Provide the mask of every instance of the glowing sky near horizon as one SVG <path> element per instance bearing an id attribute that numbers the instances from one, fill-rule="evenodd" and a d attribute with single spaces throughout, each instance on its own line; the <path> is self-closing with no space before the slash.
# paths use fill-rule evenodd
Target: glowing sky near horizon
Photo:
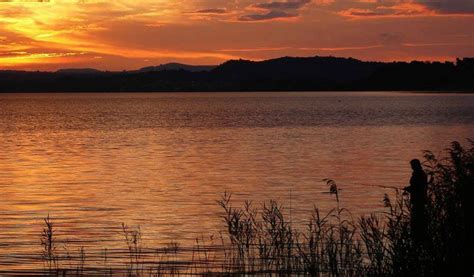
<path id="1" fill-rule="evenodd" d="M 59 68 L 86 67 L 113 70 L 132 69 L 169 62 L 179 62 L 193 64 L 217 64 L 229 59 L 239 58 L 257 60 L 286 56 L 349 56 L 365 60 L 453 60 L 457 57 L 474 57 L 474 0 L 233 0 L 60 0 L 42 1 L 0 0 L 0 69 L 54 70 Z"/>

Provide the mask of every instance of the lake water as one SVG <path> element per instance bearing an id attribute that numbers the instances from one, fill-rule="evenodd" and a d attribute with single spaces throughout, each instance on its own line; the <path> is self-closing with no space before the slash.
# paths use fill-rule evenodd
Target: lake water
<path id="1" fill-rule="evenodd" d="M 148 246 L 175 241 L 187 245 L 199 236 L 208 236 L 222 231 L 221 211 L 216 202 L 224 192 L 232 193 L 237 204 L 244 200 L 253 200 L 257 206 L 265 200 L 274 199 L 290 207 L 294 224 L 304 225 L 314 204 L 326 211 L 335 206 L 334 197 L 326 193 L 328 189 L 322 178 L 333 178 L 341 187 L 341 205 L 357 215 L 383 211 L 382 196 L 392 190 L 376 186 L 404 187 L 411 174 L 409 159 L 422 157 L 422 150 L 429 149 L 438 153 L 455 140 L 466 142 L 466 138 L 474 138 L 474 94 L 423 94 L 380 92 L 299 92 L 294 93 L 247 93 L 103 94 L 0 94 L 0 270 L 26 268 L 31 261 L 24 257 L 41 252 L 40 237 L 43 219 L 50 213 L 62 237 L 74 245 L 88 248 L 123 247 L 120 235 L 121 222 L 140 227 Z"/>

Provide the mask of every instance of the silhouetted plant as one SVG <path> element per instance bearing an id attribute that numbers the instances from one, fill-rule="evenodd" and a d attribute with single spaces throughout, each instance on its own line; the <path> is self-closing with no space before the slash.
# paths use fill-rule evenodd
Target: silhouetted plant
<path id="1" fill-rule="evenodd" d="M 429 151 L 425 151 L 425 167 L 430 179 L 428 192 L 429 198 L 427 212 L 429 219 L 426 240 L 424 247 L 424 258 L 427 265 L 427 273 L 469 275 L 473 273 L 472 265 L 474 261 L 473 254 L 474 249 L 473 242 L 473 225 L 474 217 L 473 213 L 474 185 L 474 142 L 469 140 L 470 148 L 464 148 L 459 142 L 453 142 L 447 152 L 449 156 L 440 158 Z"/>
<path id="2" fill-rule="evenodd" d="M 139 226 L 135 230 L 131 230 L 126 224 L 122 223 L 122 229 L 125 241 L 127 246 L 129 258 L 129 262 L 128 269 L 130 275 L 134 274 L 139 275 L 141 274 L 143 269 L 141 261 L 142 255 L 142 236 L 141 231 Z"/>
<path id="3" fill-rule="evenodd" d="M 79 256 L 79 261 L 78 272 L 78 276 L 83 276 L 84 274 L 84 268 L 86 261 L 86 254 L 84 248 L 85 247 L 81 247 L 80 249 Z"/>
<path id="4" fill-rule="evenodd" d="M 388 247 L 386 239 L 386 226 L 382 223 L 380 218 L 376 214 L 372 214 L 369 216 L 364 216 L 359 219 L 360 235 L 365 247 L 367 258 L 371 262 L 364 266 L 364 270 L 368 276 L 382 276 L 387 275 L 391 272 L 390 261 L 388 253 Z"/>
<path id="5" fill-rule="evenodd" d="M 44 220 L 44 226 L 42 231 L 41 240 L 41 244 L 43 248 L 42 253 L 42 257 L 46 267 L 50 274 L 57 270 L 57 257 L 56 253 L 57 249 L 55 233 L 54 226 L 53 222 L 49 214 Z"/>

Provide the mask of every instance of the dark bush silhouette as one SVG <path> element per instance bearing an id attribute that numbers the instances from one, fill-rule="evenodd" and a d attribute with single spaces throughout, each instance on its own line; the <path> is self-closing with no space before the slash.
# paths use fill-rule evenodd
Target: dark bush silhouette
<path id="1" fill-rule="evenodd" d="M 470 148 L 464 148 L 457 142 L 453 142 L 451 148 L 447 150 L 450 156 L 443 158 L 438 158 L 431 152 L 427 151 L 425 155 L 428 174 L 431 178 L 429 186 L 428 219 L 428 244 L 425 250 L 427 256 L 426 260 L 430 262 L 426 267 L 431 268 L 432 274 L 462 276 L 473 276 L 473 254 L 474 250 L 473 243 L 474 232 L 472 228 L 474 219 L 473 212 L 473 205 L 474 195 L 473 191 L 474 183 L 474 142 L 470 141 Z"/>

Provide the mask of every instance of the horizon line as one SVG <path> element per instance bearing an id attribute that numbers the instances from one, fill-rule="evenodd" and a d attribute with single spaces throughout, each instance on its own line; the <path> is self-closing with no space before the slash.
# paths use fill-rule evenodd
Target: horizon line
<path id="1" fill-rule="evenodd" d="M 228 62 L 235 61 L 245 61 L 257 63 L 287 58 L 299 59 L 316 58 L 331 58 L 353 60 L 368 63 L 381 63 L 385 64 L 396 63 L 410 63 L 414 62 L 429 63 L 456 63 L 456 61 L 466 59 L 474 59 L 474 57 L 457 57 L 450 59 L 440 60 L 423 60 L 419 59 L 407 60 L 392 60 L 388 61 L 366 60 L 356 58 L 349 56 L 335 56 L 331 55 L 323 56 L 318 55 L 308 56 L 287 56 L 289 55 L 266 59 L 244 59 L 240 58 L 236 59 L 230 59 L 218 64 L 194 64 L 172 61 L 165 63 L 161 63 L 157 65 L 149 65 L 134 69 L 128 69 L 110 70 L 84 66 L 80 67 L 65 67 L 54 70 L 26 69 L 4 69 L 0 68 L 0 72 L 34 72 L 57 73 L 63 70 L 93 70 L 104 73 L 118 73 L 139 71 L 151 67 L 158 67 L 173 64 L 194 67 L 218 67 Z"/>

